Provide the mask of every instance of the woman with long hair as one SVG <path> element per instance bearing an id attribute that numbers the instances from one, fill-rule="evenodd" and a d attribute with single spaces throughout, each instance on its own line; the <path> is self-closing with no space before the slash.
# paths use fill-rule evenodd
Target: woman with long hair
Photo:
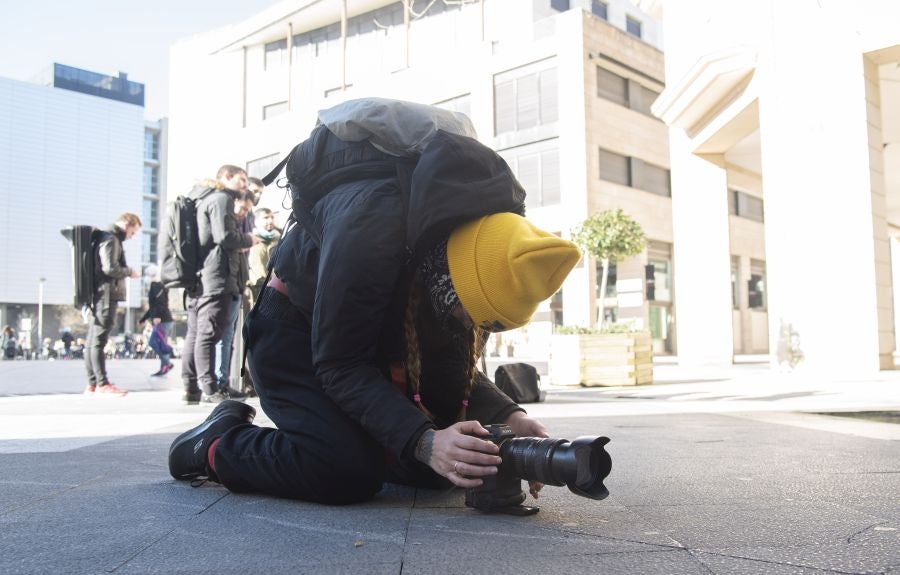
<path id="1" fill-rule="evenodd" d="M 320 126 L 283 161 L 298 223 L 287 230 L 275 255 L 273 274 L 248 318 L 245 330 L 249 368 L 264 410 L 278 429 L 253 426 L 254 407 L 232 401 L 220 404 L 202 424 L 182 434 L 171 444 L 169 470 L 176 479 L 207 477 L 234 491 L 252 491 L 325 503 L 348 503 L 370 499 L 386 481 L 425 486 L 477 487 L 501 463 L 496 445 L 480 437 L 487 433 L 483 425 L 506 422 L 520 436 L 547 436 L 546 429 L 494 386 L 476 367 L 488 334 L 525 325 L 540 303 L 556 292 L 581 255 L 572 243 L 539 229 L 523 217 L 525 192 L 499 155 L 477 141 L 467 117 L 428 106 L 387 100 L 370 99 L 348 102 L 320 114 Z"/>

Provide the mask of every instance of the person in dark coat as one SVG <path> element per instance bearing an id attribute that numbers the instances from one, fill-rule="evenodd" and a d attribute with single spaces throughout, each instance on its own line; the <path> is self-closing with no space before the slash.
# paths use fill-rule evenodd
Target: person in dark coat
<path id="1" fill-rule="evenodd" d="M 467 117 L 432 107 L 388 100 L 351 101 L 320 115 L 321 124 L 290 154 L 286 170 L 299 224 L 288 228 L 276 252 L 273 273 L 244 327 L 250 370 L 262 407 L 278 429 L 253 426 L 254 408 L 231 400 L 220 404 L 202 424 L 182 434 L 170 445 L 170 475 L 183 480 L 205 476 L 236 492 L 255 492 L 330 504 L 343 504 L 368 500 L 388 482 L 437 487 L 451 484 L 466 488 L 480 485 L 483 477 L 497 473 L 498 447 L 482 438 L 487 423 L 507 423 L 517 435 L 548 437 L 545 427 L 502 393 L 476 366 L 488 333 L 525 325 L 540 302 L 554 294 L 581 256 L 575 245 L 537 228 L 523 217 L 525 193 L 504 160 L 476 140 Z"/>
<path id="2" fill-rule="evenodd" d="M 93 305 L 90 309 L 90 320 L 85 347 L 85 363 L 88 376 L 88 383 L 84 391 L 84 395 L 100 394 L 118 396 L 123 396 L 129 393 L 109 381 L 106 369 L 106 354 L 105 350 L 116 315 L 118 302 L 126 299 L 127 294 L 126 279 L 140 277 L 139 272 L 127 265 L 122 243 L 131 238 L 141 230 L 142 222 L 136 214 L 126 212 L 120 215 L 114 223 L 101 236 L 97 244 L 94 255 L 94 274 L 96 279 L 93 300 Z"/>
<path id="3" fill-rule="evenodd" d="M 230 318 L 232 299 L 243 291 L 243 284 L 239 285 L 237 272 L 243 257 L 239 250 L 256 244 L 259 240 L 238 230 L 233 214 L 235 200 L 247 190 L 247 176 L 245 170 L 237 166 L 226 164 L 219 168 L 215 180 L 206 180 L 189 192 L 192 197 L 204 197 L 197 203 L 197 226 L 200 245 L 200 257 L 203 263 L 200 273 L 200 291 L 186 294 L 187 332 L 182 350 L 182 376 L 185 392 L 183 399 L 187 404 L 218 403 L 227 398 L 219 391 L 215 371 L 216 345 L 221 339 Z"/>
<path id="4" fill-rule="evenodd" d="M 151 376 L 161 376 L 165 375 L 174 368 L 174 363 L 170 360 L 174 351 L 168 342 L 168 336 L 174 324 L 174 320 L 169 307 L 168 290 L 160 280 L 158 267 L 151 264 L 145 271 L 145 276 L 151 279 L 148 295 L 148 309 L 139 320 L 140 324 L 150 319 L 152 326 L 152 331 L 148 343 L 149 347 L 154 350 L 160 360 L 160 369 Z"/>

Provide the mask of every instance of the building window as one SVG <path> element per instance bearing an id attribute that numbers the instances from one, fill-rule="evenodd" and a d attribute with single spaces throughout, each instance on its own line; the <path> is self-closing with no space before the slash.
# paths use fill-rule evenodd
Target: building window
<path id="1" fill-rule="evenodd" d="M 591 11 L 593 15 L 608 21 L 608 5 L 604 2 L 597 0 L 592 0 Z"/>
<path id="2" fill-rule="evenodd" d="M 605 298 L 615 298 L 617 294 L 616 284 L 617 280 L 617 266 L 615 260 L 610 260 L 609 264 Z M 596 292 L 598 299 L 600 296 L 600 292 L 603 272 L 602 263 L 598 260 L 596 267 Z"/>
<path id="3" fill-rule="evenodd" d="M 671 197 L 670 170 L 641 161 L 632 159 L 632 162 L 640 161 L 640 165 L 635 171 L 639 176 L 633 185 L 635 187 L 662 196 Z"/>
<path id="4" fill-rule="evenodd" d="M 631 90 L 630 107 L 633 109 L 646 115 L 652 115 L 651 108 L 652 105 L 659 96 L 659 92 L 652 90 L 641 85 L 637 85 L 637 90 Z M 635 86 L 636 84 L 632 82 L 632 86 Z"/>
<path id="5" fill-rule="evenodd" d="M 551 0 L 550 4 L 552 8 L 558 11 L 566 11 L 570 9 L 570 0 Z"/>
<path id="6" fill-rule="evenodd" d="M 750 278 L 747 283 L 748 301 L 748 307 L 752 309 L 765 310 L 767 305 L 767 301 L 765 287 L 766 279 L 765 262 L 756 260 L 751 260 L 750 271 Z"/>
<path id="7" fill-rule="evenodd" d="M 436 103 L 435 106 L 444 109 L 464 114 L 471 119 L 471 99 L 470 94 L 466 94 Z"/>
<path id="8" fill-rule="evenodd" d="M 283 101 L 264 106 L 262 112 L 263 120 L 265 120 L 284 114 L 288 112 L 288 101 Z"/>
<path id="9" fill-rule="evenodd" d="M 147 196 L 159 196 L 158 167 L 145 165 L 144 168 L 143 194 Z"/>
<path id="10" fill-rule="evenodd" d="M 609 70 L 598 66 L 597 71 L 597 96 L 647 115 L 652 115 L 650 108 L 652 104 L 659 96 L 659 92 L 649 88 L 635 81 L 621 76 Z"/>
<path id="11" fill-rule="evenodd" d="M 559 204 L 561 200 L 560 169 L 560 160 L 557 139 L 546 142 L 539 142 L 504 151 L 500 154 L 509 165 L 517 179 L 526 191 L 526 208 L 536 208 Z"/>
<path id="12" fill-rule="evenodd" d="M 157 199 L 147 198 L 143 198 L 143 211 L 142 222 L 146 228 L 154 230 L 158 229 L 158 210 L 159 202 Z"/>
<path id="13" fill-rule="evenodd" d="M 532 128 L 536 126 L 549 124 L 558 121 L 558 101 L 557 72 L 554 58 L 495 75 L 494 82 L 495 135 Z"/>
<path id="14" fill-rule="evenodd" d="M 733 309 L 740 309 L 740 294 L 739 290 L 740 282 L 740 273 L 739 258 L 736 256 L 732 256 L 731 261 L 731 273 L 732 295 Z"/>
<path id="15" fill-rule="evenodd" d="M 603 180 L 639 189 L 662 196 L 671 197 L 670 170 L 643 161 L 637 158 L 622 155 L 603 149 L 599 149 L 599 177 Z"/>
<path id="16" fill-rule="evenodd" d="M 599 155 L 599 163 L 600 179 L 626 186 L 632 186 L 632 179 L 630 158 L 600 148 Z"/>
<path id="17" fill-rule="evenodd" d="M 146 264 L 158 262 L 158 234 L 146 232 L 142 234 L 142 244 L 143 248 L 142 253 L 142 263 Z"/>
<path id="18" fill-rule="evenodd" d="M 673 285 L 672 268 L 672 244 L 650 240 L 647 247 L 648 263 L 645 269 L 645 279 L 648 283 L 652 283 L 653 297 L 647 297 L 650 301 L 672 303 L 672 289 Z"/>
<path id="19" fill-rule="evenodd" d="M 264 50 L 264 70 L 268 71 L 282 66 L 287 63 L 287 39 L 282 39 L 277 41 L 271 42 L 266 44 Z"/>
<path id="20" fill-rule="evenodd" d="M 630 16 L 626 16 L 626 32 L 638 38 L 642 38 L 642 23 L 635 19 Z"/>
<path id="21" fill-rule="evenodd" d="M 624 106 L 628 105 L 629 98 L 628 83 L 627 79 L 601 67 L 597 67 L 597 86 L 598 96 Z"/>
<path id="22" fill-rule="evenodd" d="M 151 130 L 145 130 L 144 153 L 144 160 L 159 161 L 159 133 Z"/>
<path id="23" fill-rule="evenodd" d="M 728 190 L 728 205 L 730 214 L 759 222 L 764 222 L 764 202 L 762 199 L 738 190 Z"/>
<path id="24" fill-rule="evenodd" d="M 249 177 L 254 177 L 261 178 L 268 174 L 278 163 L 280 155 L 276 153 L 247 162 L 246 167 L 246 172 Z"/>

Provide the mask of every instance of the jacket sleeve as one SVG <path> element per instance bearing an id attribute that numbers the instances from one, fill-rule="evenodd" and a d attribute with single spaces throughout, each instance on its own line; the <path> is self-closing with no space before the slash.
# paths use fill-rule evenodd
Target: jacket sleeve
<path id="1" fill-rule="evenodd" d="M 365 190 L 348 193 L 333 192 L 316 207 L 328 224 L 324 225 L 312 325 L 313 360 L 325 393 L 346 413 L 389 451 L 404 457 L 412 452 L 410 445 L 433 423 L 387 380 L 376 365 L 376 353 L 384 320 L 406 259 L 404 244 L 403 208 L 398 189 L 392 189 L 382 193 Z"/>
<path id="2" fill-rule="evenodd" d="M 234 200 L 225 192 L 213 192 L 208 210 L 211 236 L 214 244 L 218 245 L 227 250 L 235 250 L 252 246 L 252 238 L 250 234 L 240 233 L 234 215 Z"/>
<path id="3" fill-rule="evenodd" d="M 504 393 L 482 372 L 477 371 L 477 383 L 469 399 L 471 407 L 468 412 L 469 419 L 476 419 L 484 425 L 504 422 L 515 411 L 526 411 Z"/>
<path id="4" fill-rule="evenodd" d="M 119 264 L 122 248 L 118 239 L 111 235 L 99 244 L 98 248 L 102 272 L 107 276 L 114 279 L 119 279 L 129 277 L 131 273 L 131 268 Z"/>

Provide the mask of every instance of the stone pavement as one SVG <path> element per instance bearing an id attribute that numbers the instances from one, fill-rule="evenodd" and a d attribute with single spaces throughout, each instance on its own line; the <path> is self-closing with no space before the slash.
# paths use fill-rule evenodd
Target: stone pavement
<path id="1" fill-rule="evenodd" d="M 827 381 L 817 378 L 771 374 L 762 365 L 740 366 L 726 370 L 687 370 L 668 365 L 657 367 L 657 385 L 637 388 L 552 388 L 546 403 L 527 407 L 559 437 L 598 434 L 609 436 L 614 469 L 606 483 L 612 495 L 602 502 L 581 498 L 560 487 L 546 487 L 537 503 L 542 511 L 526 518 L 482 514 L 463 507 L 463 491 L 437 492 L 389 485 L 369 504 L 330 507 L 253 495 L 236 495 L 210 482 L 198 488 L 170 479 L 165 462 L 169 443 L 179 432 L 203 419 L 211 408 L 180 406 L 176 380 L 149 379 L 154 362 L 111 361 L 111 372 L 118 385 L 134 390 L 126 398 L 86 398 L 77 393 L 83 387 L 80 363 L 0 362 L 0 573 L 654 573 L 677 574 L 900 573 L 900 425 L 813 414 L 849 410 L 900 410 L 900 374 L 885 373 L 869 380 Z"/>

